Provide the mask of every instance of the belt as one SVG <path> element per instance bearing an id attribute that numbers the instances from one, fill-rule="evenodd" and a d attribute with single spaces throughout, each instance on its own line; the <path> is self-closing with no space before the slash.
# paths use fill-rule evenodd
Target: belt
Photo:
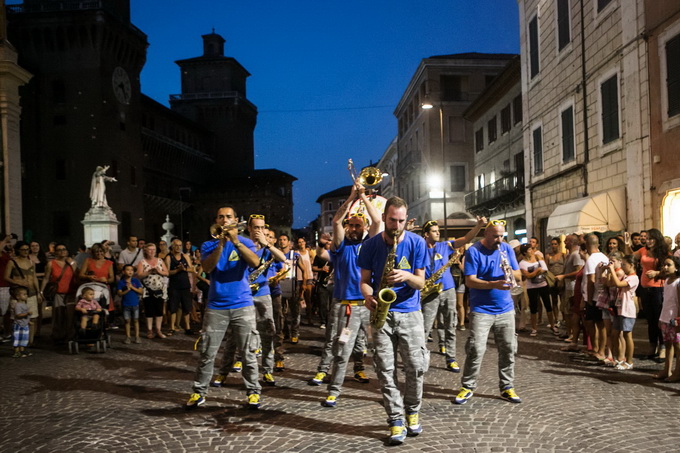
<path id="1" fill-rule="evenodd" d="M 340 303 L 342 305 L 360 306 L 364 306 L 365 305 L 365 301 L 363 300 L 341 300 Z"/>

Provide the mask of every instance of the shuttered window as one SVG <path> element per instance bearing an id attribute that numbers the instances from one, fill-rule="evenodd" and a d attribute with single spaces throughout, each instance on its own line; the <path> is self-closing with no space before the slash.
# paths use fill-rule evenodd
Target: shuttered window
<path id="1" fill-rule="evenodd" d="M 601 84 L 602 116 L 601 114 L 602 128 L 602 143 L 606 144 L 618 139 L 620 135 L 619 130 L 619 106 L 618 83 L 618 76 L 614 75 Z"/>
<path id="2" fill-rule="evenodd" d="M 667 72 L 666 76 L 668 99 L 668 118 L 680 114 L 680 35 L 677 35 L 666 43 L 666 54 Z"/>
<path id="3" fill-rule="evenodd" d="M 570 34 L 571 33 L 570 26 L 570 15 L 569 0 L 557 0 L 557 12 L 558 34 L 558 48 L 561 50 L 568 45 L 571 39 Z"/>
<path id="4" fill-rule="evenodd" d="M 561 113 L 562 134 L 562 159 L 565 163 L 573 160 L 575 156 L 574 145 L 574 122 L 573 107 L 569 107 Z"/>
<path id="5" fill-rule="evenodd" d="M 539 174 L 543 172 L 543 161 L 542 138 L 542 129 L 543 128 L 539 127 L 533 130 L 533 150 L 534 170 L 534 174 Z"/>
<path id="6" fill-rule="evenodd" d="M 538 24 L 538 20 L 537 16 L 533 16 L 535 17 L 530 21 L 529 26 L 529 45 L 530 73 L 532 79 L 539 73 L 539 47 Z"/>
<path id="7" fill-rule="evenodd" d="M 483 128 L 481 128 L 476 131 L 475 136 L 475 148 L 476 152 L 479 152 L 484 149 L 484 139 Z"/>

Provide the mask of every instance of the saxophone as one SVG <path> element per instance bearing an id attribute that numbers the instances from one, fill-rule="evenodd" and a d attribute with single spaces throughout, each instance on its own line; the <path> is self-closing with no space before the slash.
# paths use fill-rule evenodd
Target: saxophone
<path id="1" fill-rule="evenodd" d="M 398 241 L 401 231 L 397 231 L 392 233 L 394 244 L 387 257 L 383 270 L 377 298 L 377 306 L 372 312 L 370 321 L 373 328 L 377 330 L 382 328 L 388 315 L 390 306 L 396 299 L 396 293 L 390 286 L 387 281 L 387 276 L 394 268 L 397 252 Z"/>
<path id="2" fill-rule="evenodd" d="M 436 271 L 426 280 L 423 288 L 420 293 L 421 297 L 421 302 L 433 294 L 438 294 L 442 289 L 442 282 L 435 284 L 436 281 L 440 279 L 444 272 L 448 270 L 452 265 L 460 262 L 460 258 L 461 254 L 460 251 L 456 250 L 447 263 L 446 263 Z"/>
<path id="3" fill-rule="evenodd" d="M 272 257 L 257 268 L 253 272 L 249 274 L 248 280 L 250 285 L 251 292 L 254 294 L 258 292 L 260 288 L 260 283 L 255 282 L 270 266 L 273 262 L 274 258 Z"/>

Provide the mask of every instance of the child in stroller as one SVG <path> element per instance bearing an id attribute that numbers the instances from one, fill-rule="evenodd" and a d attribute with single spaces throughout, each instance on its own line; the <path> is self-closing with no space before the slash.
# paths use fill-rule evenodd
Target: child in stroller
<path id="1" fill-rule="evenodd" d="M 90 287 L 84 287 L 81 292 L 81 298 L 75 307 L 76 311 L 82 313 L 80 323 L 80 329 L 84 331 L 87 327 L 89 321 L 91 321 L 93 328 L 99 324 L 100 315 L 103 310 L 99 303 L 94 299 L 95 293 L 94 289 Z"/>

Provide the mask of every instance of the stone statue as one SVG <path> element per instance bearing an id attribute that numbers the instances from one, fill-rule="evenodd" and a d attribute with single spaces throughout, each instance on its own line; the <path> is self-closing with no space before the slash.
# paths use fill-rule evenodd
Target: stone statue
<path id="1" fill-rule="evenodd" d="M 117 182 L 117 180 L 113 177 L 106 176 L 106 172 L 109 168 L 109 166 L 97 166 L 96 170 L 93 175 L 91 183 L 90 196 L 92 204 L 92 207 L 109 207 L 107 201 L 105 193 L 106 188 L 105 186 L 105 182 Z"/>

